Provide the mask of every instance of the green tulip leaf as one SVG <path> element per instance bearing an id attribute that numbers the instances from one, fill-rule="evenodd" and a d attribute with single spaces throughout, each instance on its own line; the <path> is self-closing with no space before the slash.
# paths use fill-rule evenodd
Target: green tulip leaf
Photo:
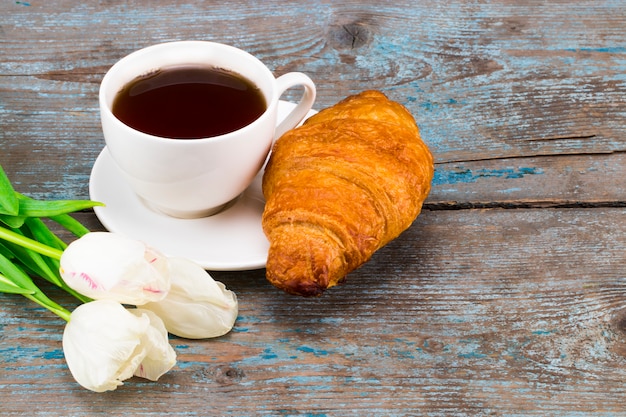
<path id="1" fill-rule="evenodd" d="M 1 165 L 0 166 L 0 214 L 12 215 L 13 216 L 17 215 L 19 211 L 19 202 L 14 189 L 9 179 L 6 174 Z"/>

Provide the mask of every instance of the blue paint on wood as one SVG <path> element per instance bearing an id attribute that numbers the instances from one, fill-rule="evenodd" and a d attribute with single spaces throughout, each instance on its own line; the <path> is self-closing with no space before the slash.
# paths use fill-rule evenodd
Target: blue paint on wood
<path id="1" fill-rule="evenodd" d="M 301 346 L 296 349 L 296 350 L 307 353 L 311 353 L 316 356 L 325 356 L 329 354 L 329 352 L 325 350 L 321 349 L 317 349 L 306 346 Z"/>
<path id="2" fill-rule="evenodd" d="M 395 352 L 400 359 L 415 359 L 413 352 L 406 350 L 399 350 Z"/>
<path id="3" fill-rule="evenodd" d="M 295 415 L 293 410 L 279 410 L 280 415 L 285 416 L 298 415 L 296 416 L 303 417 L 328 417 L 328 414 L 324 413 L 304 413 L 298 412 Z"/>
<path id="4" fill-rule="evenodd" d="M 64 359 L 65 357 L 62 349 L 55 349 L 55 350 L 44 352 L 43 357 L 43 358 L 47 360 L 50 359 Z"/>
<path id="5" fill-rule="evenodd" d="M 601 47 L 599 48 L 570 48 L 566 49 L 566 51 L 571 52 L 587 52 L 604 53 L 617 54 L 622 53 L 626 53 L 626 47 Z"/>
<path id="6" fill-rule="evenodd" d="M 234 327 L 232 330 L 232 331 L 237 332 L 244 333 L 249 331 L 249 328 L 243 327 Z"/>
<path id="7" fill-rule="evenodd" d="M 272 348 L 265 348 L 261 357 L 263 359 L 274 359 L 278 358 L 278 355 L 272 351 Z"/>
<path id="8" fill-rule="evenodd" d="M 482 178 L 490 178 L 517 179 L 522 178 L 528 175 L 534 175 L 543 174 L 543 169 L 532 167 L 517 167 L 519 168 L 485 169 L 474 170 L 467 168 L 459 168 L 455 170 L 448 170 L 439 168 L 435 170 L 433 181 L 433 185 L 441 185 L 463 183 L 473 183 Z"/>
<path id="9" fill-rule="evenodd" d="M 252 316 L 239 316 L 237 319 L 238 324 L 241 323 L 261 323 L 262 321 L 260 318 Z"/>
<path id="10" fill-rule="evenodd" d="M 461 353 L 458 356 L 462 358 L 469 359 L 479 359 L 487 357 L 487 356 L 488 355 L 476 352 L 475 352 L 471 351 L 473 352 Z"/>

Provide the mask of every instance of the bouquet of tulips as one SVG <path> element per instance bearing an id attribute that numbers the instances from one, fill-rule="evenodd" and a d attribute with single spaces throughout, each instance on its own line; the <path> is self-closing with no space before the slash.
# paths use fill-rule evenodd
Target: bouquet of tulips
<path id="1" fill-rule="evenodd" d="M 224 335 L 232 329 L 238 313 L 237 297 L 221 283 L 213 280 L 202 267 L 187 259 L 167 257 L 142 242 L 115 233 L 91 232 L 69 214 L 102 204 L 88 200 L 41 201 L 29 198 L 15 191 L 4 170 L 0 165 L 0 292 L 23 295 L 67 321 L 63 334 L 63 350 L 70 372 L 81 386 L 96 392 L 113 390 L 134 375 L 155 381 L 176 364 L 176 354 L 168 340 L 168 333 L 185 338 L 208 338 Z M 81 304 L 71 312 L 48 297 L 35 283 L 35 279 L 45 279 L 76 297 Z M 54 221 L 77 237 L 68 244 L 51 231 L 44 219 Z"/>

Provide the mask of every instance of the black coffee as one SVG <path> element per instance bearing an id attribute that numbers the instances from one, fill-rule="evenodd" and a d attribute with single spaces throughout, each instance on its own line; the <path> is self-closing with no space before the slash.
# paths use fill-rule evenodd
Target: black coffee
<path id="1" fill-rule="evenodd" d="M 132 128 L 155 136 L 179 139 L 193 139 L 211 137 L 235 131 L 253 122 L 265 111 L 267 106 L 264 96 L 254 84 L 239 74 L 207 66 L 179 66 L 164 68 L 148 75 L 139 77 L 128 83 L 115 97 L 112 109 L 114 116 Z"/>

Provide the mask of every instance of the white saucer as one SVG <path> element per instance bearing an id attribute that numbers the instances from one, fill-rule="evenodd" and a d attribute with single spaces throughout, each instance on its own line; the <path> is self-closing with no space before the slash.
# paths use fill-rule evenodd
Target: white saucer
<path id="1" fill-rule="evenodd" d="M 143 241 L 168 256 L 184 257 L 194 261 L 209 270 L 244 270 L 257 269 L 265 267 L 269 244 L 262 230 L 261 218 L 264 207 L 264 200 L 261 188 L 261 172 L 249 187 L 231 207 L 213 216 L 197 219 L 178 219 L 153 211 L 142 202 L 124 181 L 106 146 L 96 160 L 92 169 L 89 186 L 90 198 L 106 205 L 94 208 L 96 215 L 105 228 L 112 232 L 122 233 L 132 238 Z M 278 122 L 283 120 L 295 104 L 280 100 L 278 111 Z M 310 111 L 309 116 L 316 112 Z"/>

